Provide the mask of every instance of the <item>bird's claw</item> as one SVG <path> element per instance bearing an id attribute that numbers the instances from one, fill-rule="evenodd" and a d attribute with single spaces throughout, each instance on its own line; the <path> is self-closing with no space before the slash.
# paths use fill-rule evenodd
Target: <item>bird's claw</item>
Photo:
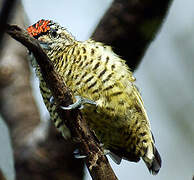
<path id="1" fill-rule="evenodd" d="M 78 108 L 79 109 L 83 109 L 84 108 L 84 104 L 90 104 L 95 105 L 97 104 L 93 101 L 86 98 L 84 98 L 80 96 L 75 96 L 76 100 L 76 102 L 66 107 L 61 106 L 62 109 L 65 110 L 69 110 Z"/>
<path id="2" fill-rule="evenodd" d="M 86 155 L 80 154 L 80 152 L 77 148 L 73 153 L 74 157 L 77 159 L 82 159 L 88 157 Z"/>

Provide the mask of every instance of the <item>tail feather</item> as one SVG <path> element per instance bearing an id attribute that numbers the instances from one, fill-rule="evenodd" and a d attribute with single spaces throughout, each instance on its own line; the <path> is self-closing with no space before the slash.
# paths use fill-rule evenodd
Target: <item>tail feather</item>
<path id="1" fill-rule="evenodd" d="M 156 148 L 155 146 L 153 149 L 153 157 L 154 158 L 150 159 L 149 158 L 145 156 L 144 158 L 143 156 L 143 159 L 151 174 L 152 173 L 154 175 L 158 174 L 159 171 L 161 167 L 162 161 L 159 153 L 157 149 Z"/>
<path id="2" fill-rule="evenodd" d="M 154 175 L 156 175 L 159 171 L 161 167 L 162 161 L 159 153 L 157 149 L 155 147 L 154 149 L 154 159 L 153 157 L 152 163 L 150 167 L 151 168 L 148 168 L 150 172 Z"/>

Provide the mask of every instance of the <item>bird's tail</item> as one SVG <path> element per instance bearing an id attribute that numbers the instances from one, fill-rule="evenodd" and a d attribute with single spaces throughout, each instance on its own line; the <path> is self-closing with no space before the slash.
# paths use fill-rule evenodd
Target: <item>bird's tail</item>
<path id="1" fill-rule="evenodd" d="M 154 175 L 156 175 L 159 171 L 161 167 L 162 161 L 159 153 L 155 146 L 152 143 L 152 148 L 150 147 L 151 148 L 150 150 L 148 146 L 148 148 L 147 153 L 142 157 L 144 161 L 150 172 L 151 173 Z"/>

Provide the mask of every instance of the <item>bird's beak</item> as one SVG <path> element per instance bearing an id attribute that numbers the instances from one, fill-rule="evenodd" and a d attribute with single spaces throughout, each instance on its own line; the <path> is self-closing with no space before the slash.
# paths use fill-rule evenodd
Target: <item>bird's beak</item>
<path id="1" fill-rule="evenodd" d="M 46 50 L 50 50 L 51 49 L 48 43 L 47 43 L 40 41 L 39 40 L 40 45 L 42 48 L 42 49 Z"/>

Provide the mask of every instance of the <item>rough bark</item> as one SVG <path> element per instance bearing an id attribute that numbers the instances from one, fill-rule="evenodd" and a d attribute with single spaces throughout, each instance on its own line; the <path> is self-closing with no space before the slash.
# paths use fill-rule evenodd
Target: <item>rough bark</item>
<path id="1" fill-rule="evenodd" d="M 19 41 L 29 49 L 33 54 L 36 60 L 40 67 L 41 72 L 44 79 L 52 93 L 56 102 L 57 107 L 57 111 L 60 117 L 65 123 L 70 130 L 72 137 L 82 153 L 86 154 L 85 162 L 88 169 L 91 175 L 94 180 L 116 180 L 117 178 L 114 173 L 109 164 L 107 159 L 104 155 L 104 153 L 101 148 L 98 142 L 96 142 L 92 134 L 88 128 L 85 120 L 82 116 L 79 110 L 75 109 L 70 111 L 65 111 L 60 108 L 60 106 L 66 106 L 73 103 L 72 97 L 62 78 L 55 71 L 51 62 L 47 56 L 41 48 L 38 41 L 28 35 L 27 32 L 21 31 L 23 30 L 16 26 L 8 26 L 8 33 L 14 38 Z"/>
<path id="2" fill-rule="evenodd" d="M 167 13 L 169 5 L 170 5 L 172 0 L 154 1 L 156 0 L 114 0 L 111 6 L 101 20 L 94 32 L 92 36 L 93 40 L 99 41 L 112 46 L 115 52 L 119 55 L 124 59 L 125 59 L 128 65 L 133 72 L 137 67 L 139 63 L 140 63 L 145 52 L 148 46 L 155 36 L 159 29 Z"/>

